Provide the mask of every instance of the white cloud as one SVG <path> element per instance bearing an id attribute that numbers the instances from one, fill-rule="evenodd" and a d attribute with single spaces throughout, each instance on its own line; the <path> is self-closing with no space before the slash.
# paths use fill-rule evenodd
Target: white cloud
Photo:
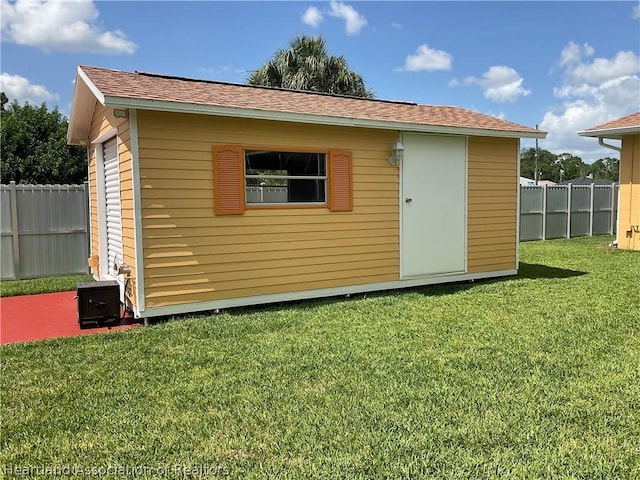
<path id="1" fill-rule="evenodd" d="M 635 4 L 632 10 L 632 18 L 635 19 L 640 19 L 640 4 L 637 4 L 636 6 Z"/>
<path id="2" fill-rule="evenodd" d="M 583 99 L 579 99 L 574 101 L 565 103 L 562 110 L 558 113 L 550 111 L 545 114 L 539 128 L 549 133 L 542 147 L 552 152 L 557 151 L 570 152 L 588 162 L 598 159 L 597 153 L 589 151 L 597 149 L 598 145 L 595 140 L 578 137 L 577 132 L 603 123 L 613 118 L 608 114 L 606 106 L 601 103 L 591 103 Z"/>
<path id="3" fill-rule="evenodd" d="M 354 35 L 359 34 L 363 27 L 368 24 L 364 16 L 357 11 L 352 6 L 333 0 L 329 4 L 329 9 L 322 11 L 317 8 L 312 6 L 307 9 L 302 16 L 302 22 L 315 28 L 320 25 L 326 15 L 346 21 L 345 22 L 345 27 L 347 35 Z"/>
<path id="4" fill-rule="evenodd" d="M 47 102 L 59 99 L 59 95 L 51 92 L 45 87 L 41 85 L 32 84 L 28 79 L 19 75 L 11 75 L 12 74 L 0 73 L 0 90 L 4 92 L 10 101 L 16 100 L 21 104 L 28 102 L 33 105 L 39 105 L 44 102 Z"/>
<path id="5" fill-rule="evenodd" d="M 432 49 L 428 45 L 424 44 L 417 47 L 416 54 L 407 56 L 403 67 L 396 69 L 402 71 L 425 71 L 450 70 L 451 68 L 453 58 L 451 54 L 441 50 Z"/>
<path id="6" fill-rule="evenodd" d="M 586 43 L 582 45 L 578 45 L 573 42 L 569 42 L 561 52 L 561 57 L 559 63 L 562 67 L 579 62 L 584 56 L 588 57 L 594 54 L 594 49 L 590 45 Z"/>
<path id="7" fill-rule="evenodd" d="M 304 23 L 313 27 L 316 28 L 319 26 L 323 19 L 323 14 L 318 8 L 311 6 L 305 12 L 302 17 Z"/>
<path id="8" fill-rule="evenodd" d="M 524 80 L 515 69 L 502 65 L 490 67 L 488 71 L 483 74 L 482 78 L 468 77 L 464 80 L 464 84 L 469 85 L 476 84 L 482 86 L 484 95 L 487 98 L 498 103 L 515 101 L 518 97 L 527 96 L 532 92 L 523 87 Z M 450 85 L 456 85 L 452 81 Z"/>
<path id="9" fill-rule="evenodd" d="M 609 58 L 585 59 L 596 53 L 586 44 L 579 47 L 571 41 L 561 52 L 559 63 L 564 69 L 563 76 L 563 85 L 554 89 L 554 95 L 563 100 L 562 104 L 547 112 L 540 124 L 540 128 L 549 132 L 544 148 L 553 151 L 569 151 L 581 157 L 586 161 L 592 161 L 605 156 L 611 156 L 613 152 L 602 149 L 593 139 L 578 137 L 577 132 L 598 125 L 640 109 L 640 59 L 631 52 L 621 51 Z"/>
<path id="10" fill-rule="evenodd" d="M 17 0 L 13 3 L 2 0 L 1 9 L 2 20 L 1 24 L 3 40 L 41 48 L 46 51 L 54 51 L 118 54 L 133 54 L 138 46 L 128 39 L 124 33 L 118 30 L 104 31 L 97 22 L 99 13 L 92 0 L 69 1 L 61 0 Z"/>
<path id="11" fill-rule="evenodd" d="M 621 51 L 616 54 L 614 58 L 610 59 L 602 58 L 596 58 L 590 63 L 578 63 L 569 67 L 567 74 L 571 77 L 571 81 L 578 82 L 583 82 L 591 84 L 595 84 L 623 76 L 637 74 L 640 70 L 640 58 L 630 51 Z"/>
<path id="12" fill-rule="evenodd" d="M 353 35 L 358 34 L 367 23 L 365 17 L 355 10 L 352 6 L 332 0 L 330 3 L 330 8 L 329 15 L 345 20 L 346 31 L 348 35 Z"/>

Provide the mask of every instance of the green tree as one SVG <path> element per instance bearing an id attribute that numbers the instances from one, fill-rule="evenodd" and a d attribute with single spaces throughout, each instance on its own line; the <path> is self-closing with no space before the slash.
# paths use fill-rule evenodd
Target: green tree
<path id="1" fill-rule="evenodd" d="M 568 153 L 563 153 L 557 156 L 556 167 L 558 174 L 558 180 L 553 181 L 564 181 L 577 178 L 585 178 L 589 173 L 589 166 L 583 162 L 581 158 Z"/>
<path id="2" fill-rule="evenodd" d="M 547 180 L 558 181 L 554 179 L 558 177 L 555 165 L 556 159 L 556 155 L 548 151 L 549 150 L 539 149 L 537 153 L 535 147 L 530 147 L 521 151 L 521 176 L 533 179 L 535 179 L 536 152 L 537 154 L 538 158 L 538 171 L 539 173 L 538 180 Z"/>
<path id="3" fill-rule="evenodd" d="M 345 58 L 328 55 L 324 39 L 320 37 L 310 37 L 301 35 L 294 38 L 290 43 L 289 48 L 277 50 L 270 60 L 250 75 L 247 80 L 249 84 L 298 90 L 320 92 L 368 98 L 373 98 L 372 92 L 366 87 L 363 79 L 358 73 L 350 69 Z"/>
<path id="4" fill-rule="evenodd" d="M 593 179 L 606 179 L 614 181 L 619 181 L 619 159 L 610 157 L 606 157 L 597 160 L 589 166 L 589 174 L 591 174 Z"/>
<path id="5" fill-rule="evenodd" d="M 2 104 L 0 128 L 1 132 L 0 160 L 0 182 L 6 184 L 12 181 L 31 184 L 67 184 L 80 183 L 86 180 L 87 171 L 86 148 L 67 145 L 66 138 L 68 121 L 56 108 L 49 112 L 45 103 L 38 107 L 26 103 L 21 106 L 16 100 L 6 106 L 6 96 L 2 92 Z"/>
<path id="6" fill-rule="evenodd" d="M 549 180 L 557 183 L 569 179 L 584 177 L 589 174 L 589 165 L 585 164 L 581 158 L 570 153 L 555 154 L 547 150 L 539 149 L 537 153 L 538 155 L 538 180 Z M 528 178 L 534 179 L 536 152 L 536 148 L 530 147 L 521 151 L 521 175 Z"/>

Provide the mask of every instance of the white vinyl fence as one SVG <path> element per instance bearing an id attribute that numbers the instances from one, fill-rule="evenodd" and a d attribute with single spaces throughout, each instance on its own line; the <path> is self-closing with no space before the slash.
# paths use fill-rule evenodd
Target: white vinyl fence
<path id="1" fill-rule="evenodd" d="M 520 240 L 522 241 L 577 237 L 616 233 L 617 221 L 618 185 L 570 185 L 522 186 L 520 204 Z"/>
<path id="2" fill-rule="evenodd" d="M 17 185 L 12 181 L 10 185 L 0 185 L 0 272 L 2 280 L 15 280 L 69 274 L 88 273 L 87 261 L 88 253 L 88 184 L 80 185 Z"/>
<path id="3" fill-rule="evenodd" d="M 288 190 L 286 186 L 246 186 L 246 203 L 283 203 L 287 201 Z"/>
<path id="4" fill-rule="evenodd" d="M 0 185 L 0 280 L 12 280 L 81 273 L 88 273 L 87 261 L 89 240 L 88 215 L 88 185 L 17 185 L 13 182 L 9 185 Z M 520 217 L 520 241 L 540 240 L 616 233 L 618 185 L 554 185 L 550 186 L 521 186 Z M 253 186 L 247 187 L 246 196 L 248 203 L 286 202 L 286 187 Z"/>

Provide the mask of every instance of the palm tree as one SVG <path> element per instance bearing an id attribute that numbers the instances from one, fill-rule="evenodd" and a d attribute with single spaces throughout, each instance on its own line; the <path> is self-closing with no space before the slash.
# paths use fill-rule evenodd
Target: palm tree
<path id="1" fill-rule="evenodd" d="M 326 51 L 325 42 L 321 37 L 309 37 L 301 35 L 296 37 L 291 41 L 288 49 L 279 49 L 267 63 L 251 74 L 247 80 L 248 84 L 299 90 L 354 96 L 366 98 L 373 98 L 372 92 L 366 87 L 362 78 L 358 73 L 350 69 L 344 57 L 329 56 Z"/>

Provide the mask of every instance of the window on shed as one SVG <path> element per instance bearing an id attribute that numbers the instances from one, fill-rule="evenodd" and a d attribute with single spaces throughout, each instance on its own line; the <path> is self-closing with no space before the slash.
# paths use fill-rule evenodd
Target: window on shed
<path id="1" fill-rule="evenodd" d="M 322 153 L 245 150 L 245 165 L 246 199 L 247 205 L 256 204 L 272 204 L 295 203 L 325 204 L 327 195 L 327 174 L 326 155 Z"/>
<path id="2" fill-rule="evenodd" d="M 352 156 L 351 151 L 305 152 L 277 151 L 269 149 L 245 149 L 240 146 L 215 145 L 213 149 L 214 159 L 214 210 L 216 215 L 243 214 L 247 207 L 286 206 L 326 206 L 332 211 L 350 211 L 353 207 Z"/>

